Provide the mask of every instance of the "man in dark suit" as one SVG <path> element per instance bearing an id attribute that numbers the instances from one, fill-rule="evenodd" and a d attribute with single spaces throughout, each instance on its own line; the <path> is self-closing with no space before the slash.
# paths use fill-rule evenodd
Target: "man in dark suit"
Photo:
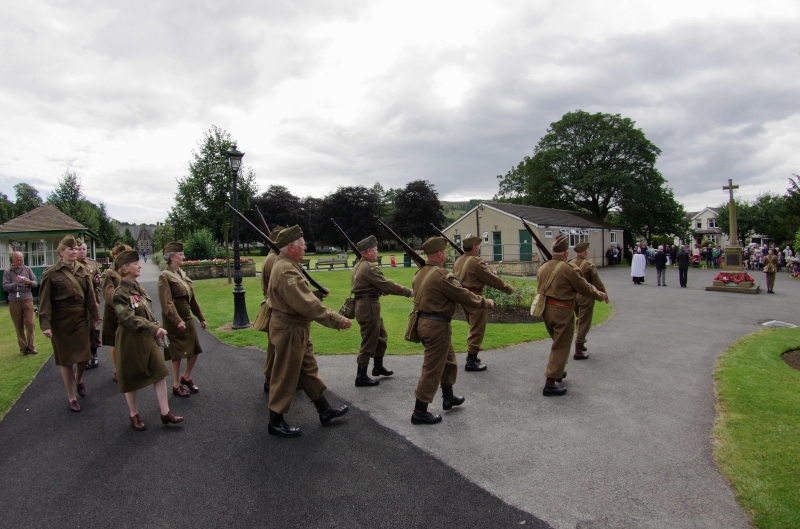
<path id="1" fill-rule="evenodd" d="M 677 255 L 677 261 L 679 273 L 679 277 L 680 287 L 685 288 L 687 284 L 688 269 L 690 264 L 690 256 L 687 249 L 686 245 L 683 245 L 680 252 Z"/>
<path id="2" fill-rule="evenodd" d="M 667 260 L 667 256 L 663 249 L 663 245 L 660 245 L 657 251 L 654 256 L 654 263 L 656 268 L 657 280 L 657 286 L 666 286 L 666 276 L 665 276 Z"/>

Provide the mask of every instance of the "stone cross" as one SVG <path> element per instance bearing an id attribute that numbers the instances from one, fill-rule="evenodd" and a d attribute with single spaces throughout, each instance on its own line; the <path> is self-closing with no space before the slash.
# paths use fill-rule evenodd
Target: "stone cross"
<path id="1" fill-rule="evenodd" d="M 732 246 L 738 246 L 738 229 L 736 213 L 736 208 L 733 195 L 733 190 L 739 188 L 739 186 L 732 183 L 732 179 L 729 179 L 729 186 L 723 186 L 723 190 L 729 190 L 730 194 L 729 207 L 729 233 L 731 240 Z"/>

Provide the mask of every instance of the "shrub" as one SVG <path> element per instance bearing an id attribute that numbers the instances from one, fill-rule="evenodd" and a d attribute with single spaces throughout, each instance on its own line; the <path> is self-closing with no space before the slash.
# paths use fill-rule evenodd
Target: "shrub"
<path id="1" fill-rule="evenodd" d="M 494 300 L 495 304 L 495 310 L 501 314 L 511 307 L 530 308 L 532 301 L 536 294 L 537 290 L 536 284 L 533 281 L 512 279 L 507 281 L 501 274 L 497 273 L 498 276 L 502 278 L 516 290 L 513 294 L 507 294 L 501 291 L 488 286 L 484 288 L 484 297 Z"/>
<path id="2" fill-rule="evenodd" d="M 210 230 L 205 229 L 201 229 L 190 234 L 184 246 L 184 252 L 187 260 L 200 260 L 212 258 L 215 256 L 217 245 Z"/>

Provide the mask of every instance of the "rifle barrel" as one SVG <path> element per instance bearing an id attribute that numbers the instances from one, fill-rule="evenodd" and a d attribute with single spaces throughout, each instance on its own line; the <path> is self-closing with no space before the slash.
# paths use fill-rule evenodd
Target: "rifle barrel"
<path id="1" fill-rule="evenodd" d="M 421 269 L 425 264 L 425 260 L 418 254 L 398 235 L 385 223 L 376 215 L 374 217 L 389 234 L 392 238 L 396 240 L 404 250 L 417 264 Z"/>
<path id="2" fill-rule="evenodd" d="M 280 253 L 280 250 L 275 243 L 269 237 L 260 230 L 248 219 L 241 212 L 234 208 L 230 203 L 225 203 L 237 216 L 259 235 L 268 246 L 278 253 Z M 321 285 L 315 280 L 310 275 L 306 270 L 300 267 L 300 271 L 311 284 L 320 291 L 325 293 L 327 295 L 331 291 Z"/>
<path id="3" fill-rule="evenodd" d="M 522 222 L 526 229 L 532 236 L 534 240 L 537 247 L 545 258 L 545 260 L 552 260 L 552 255 L 533 230 L 527 223 L 523 217 L 520 217 L 521 222 Z"/>
<path id="4" fill-rule="evenodd" d="M 360 252 L 352 241 L 347 235 L 344 231 L 336 222 L 332 217 L 331 221 L 340 233 L 346 240 L 353 250 L 356 257 L 359 261 L 362 257 Z"/>

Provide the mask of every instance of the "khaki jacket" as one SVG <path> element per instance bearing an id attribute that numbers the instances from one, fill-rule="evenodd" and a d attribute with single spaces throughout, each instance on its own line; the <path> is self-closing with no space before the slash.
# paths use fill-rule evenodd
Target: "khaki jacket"
<path id="1" fill-rule="evenodd" d="M 417 310 L 421 312 L 441 314 L 452 318 L 458 304 L 468 307 L 479 308 L 488 306 L 486 299 L 464 288 L 454 274 L 445 269 L 442 265 L 429 260 L 416 274 L 412 284 L 414 292 L 417 293 L 426 275 L 431 273 L 423 289 L 419 294 L 419 303 Z M 434 271 L 430 272 L 433 267 Z"/>
<path id="2" fill-rule="evenodd" d="M 39 314 L 40 326 L 43 331 L 51 329 L 51 322 L 53 311 L 64 305 L 69 306 L 83 305 L 88 311 L 91 319 L 90 325 L 100 319 L 99 306 L 95 297 L 90 277 L 85 269 L 80 263 L 76 262 L 72 273 L 60 259 L 56 264 L 49 268 L 43 273 L 39 295 L 40 305 Z"/>
<path id="3" fill-rule="evenodd" d="M 602 300 L 600 293 L 597 289 L 584 279 L 578 266 L 573 263 L 567 262 L 562 256 L 554 256 L 552 260 L 548 261 L 539 267 L 537 274 L 537 292 L 553 299 L 574 304 L 578 295 L 597 300 Z M 547 292 L 544 291 L 550 276 L 559 262 L 564 262 L 565 265 L 560 266 Z"/>
<path id="4" fill-rule="evenodd" d="M 459 280 L 462 286 L 475 293 L 483 291 L 485 284 L 508 294 L 512 294 L 512 287 L 506 283 L 500 278 L 492 273 L 484 261 L 472 254 L 466 253 L 458 258 L 454 265 L 454 274 Z"/>
<path id="5" fill-rule="evenodd" d="M 772 273 L 777 272 L 777 268 L 779 263 L 779 258 L 775 255 L 771 256 L 767 255 L 764 260 L 764 266 L 763 271 L 767 273 Z"/>
<path id="6" fill-rule="evenodd" d="M 274 251 L 270 251 L 265 260 L 262 267 L 261 278 L 261 287 L 266 299 L 269 282 L 271 271 L 278 256 L 278 254 Z"/>
<path id="7" fill-rule="evenodd" d="M 354 267 L 351 280 L 351 292 L 355 295 L 365 295 L 369 294 L 376 295 L 399 295 L 409 297 L 411 296 L 411 289 L 402 286 L 386 278 L 375 262 L 371 262 L 366 259 L 361 259 Z"/>
<path id="8" fill-rule="evenodd" d="M 598 290 L 602 292 L 608 292 L 599 276 L 596 266 L 585 258 L 578 256 L 571 260 L 570 263 L 578 266 L 584 279 Z M 591 299 L 579 294 L 577 297 L 578 304 Z"/>

